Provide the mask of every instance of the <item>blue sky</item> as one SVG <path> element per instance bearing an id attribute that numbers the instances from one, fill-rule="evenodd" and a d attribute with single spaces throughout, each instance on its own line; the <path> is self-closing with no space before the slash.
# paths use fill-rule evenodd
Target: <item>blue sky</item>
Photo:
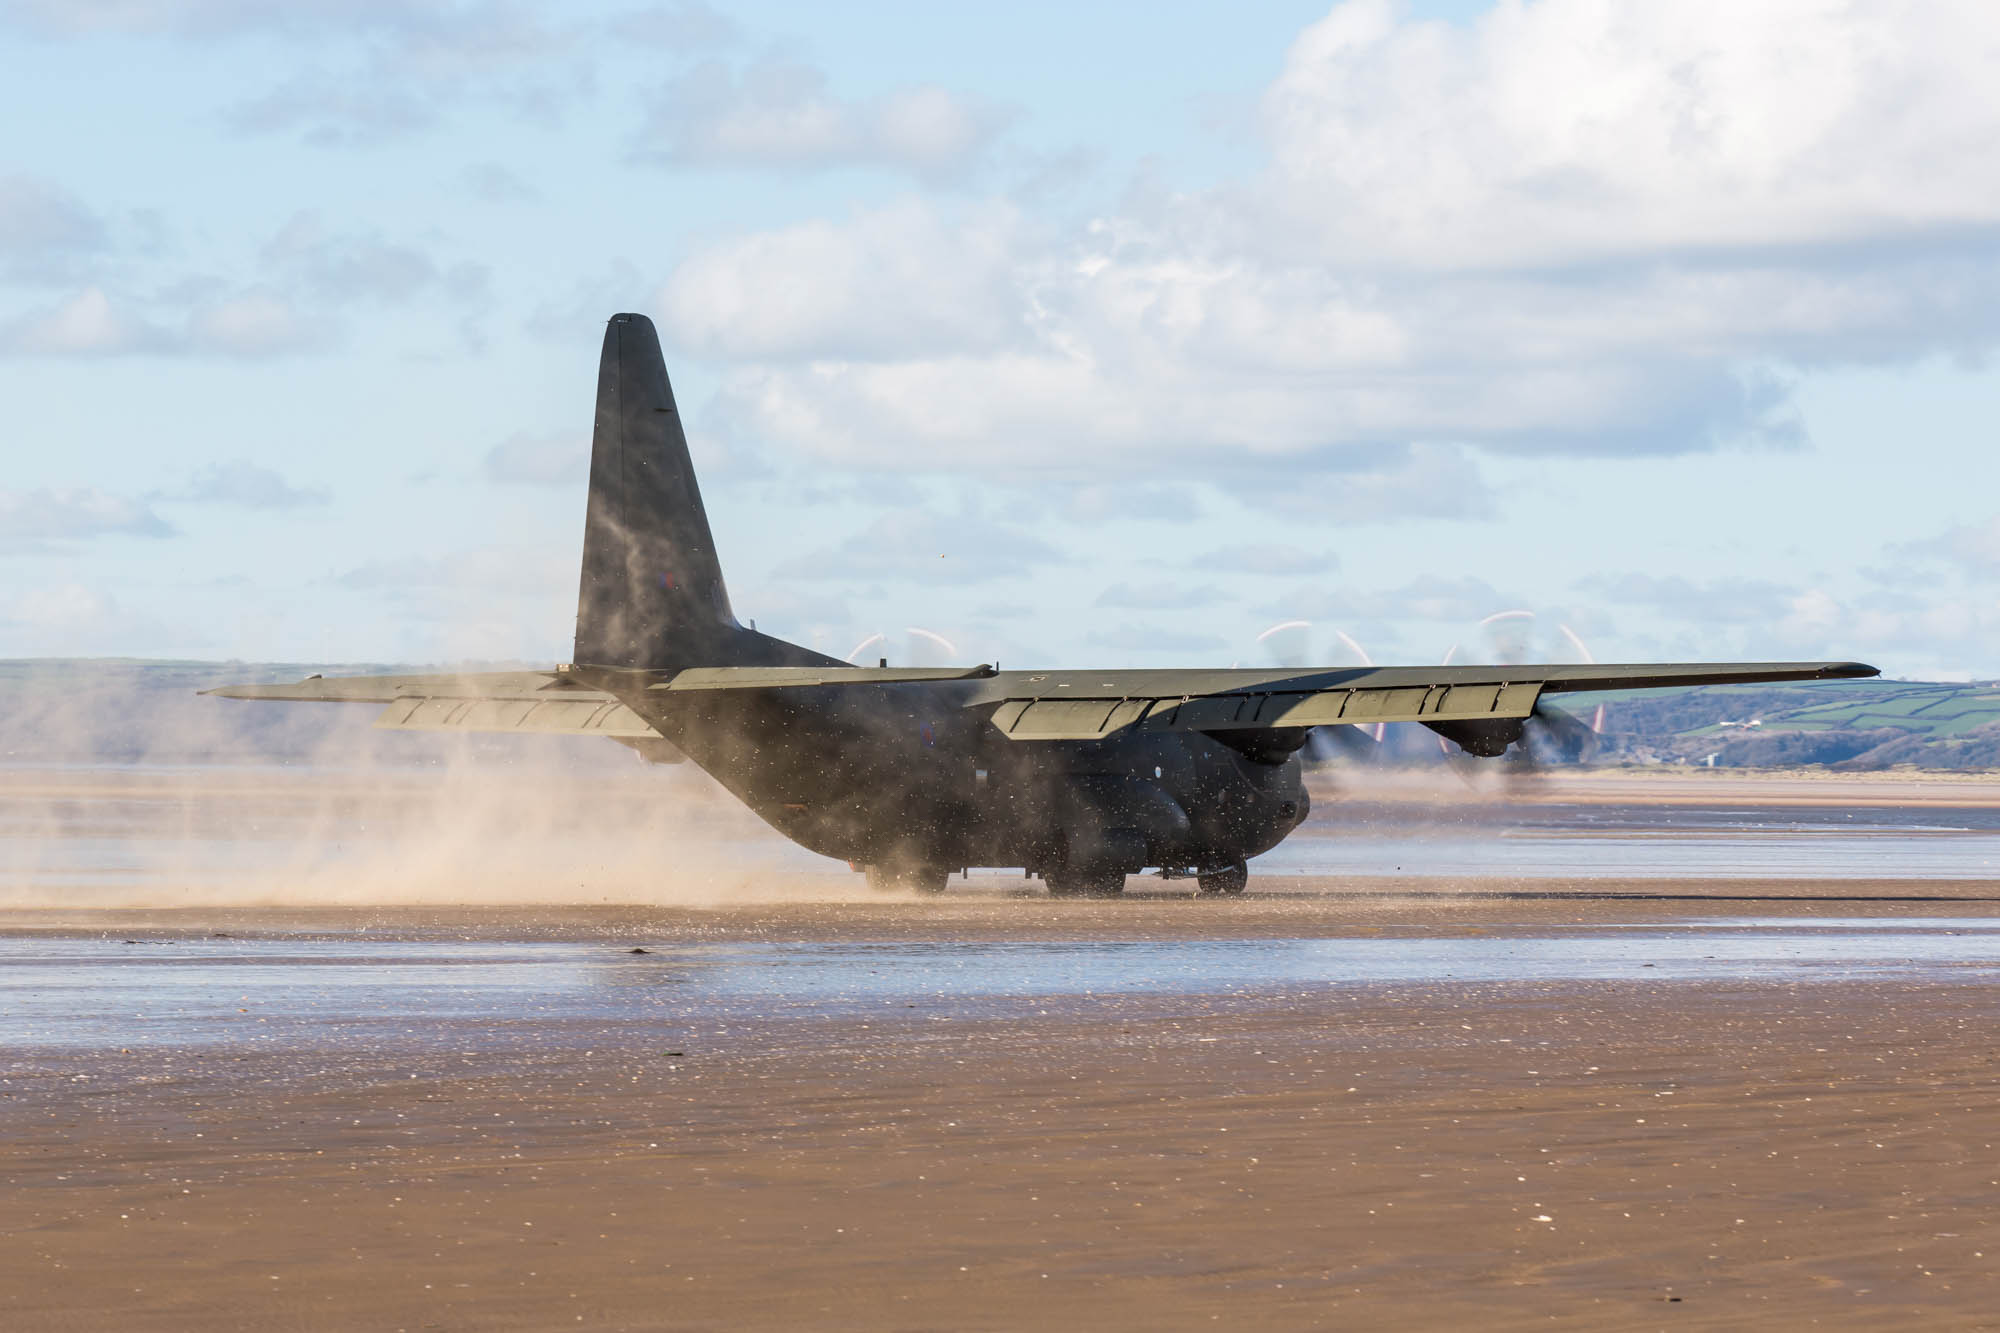
<path id="1" fill-rule="evenodd" d="M 1858 656 L 1910 677 L 2000 676 L 2000 501 L 1993 488 L 2000 328 L 2000 99 L 1990 89 L 2000 12 L 1976 3 L 1385 3 L 1223 5 L 528 5 L 309 0 L 0 0 L 7 144 L 0 169 L 0 655 L 104 654 L 328 661 L 563 660 L 574 602 L 583 456 L 602 318 L 632 308 L 660 323 L 739 615 L 841 654 L 878 632 L 892 661 L 933 657 L 914 625 L 1005 665 L 1263 662 L 1260 631 L 1299 618 L 1282 654 L 1343 661 L 1342 633 L 1383 661 L 1501 652 L 1480 619 L 1525 608 L 1533 655 L 1619 658 Z"/>

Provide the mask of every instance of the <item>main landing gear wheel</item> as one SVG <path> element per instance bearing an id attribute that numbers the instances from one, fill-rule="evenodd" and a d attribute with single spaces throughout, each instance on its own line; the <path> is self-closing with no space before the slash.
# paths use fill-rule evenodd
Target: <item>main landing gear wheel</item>
<path id="1" fill-rule="evenodd" d="M 1196 878 L 1200 893 L 1204 895 L 1242 895 L 1246 890 L 1248 873 L 1247 864 L 1240 859 L 1225 866 L 1199 872 Z"/>
<path id="2" fill-rule="evenodd" d="M 1115 898 L 1123 893 L 1126 875 L 1122 872 L 1051 870 L 1043 874 L 1050 896 L 1054 898 Z"/>
<path id="3" fill-rule="evenodd" d="M 939 867 L 872 864 L 865 868 L 867 882 L 872 889 L 881 892 L 912 892 L 925 895 L 942 894 L 945 890 L 950 876 L 950 869 Z"/>

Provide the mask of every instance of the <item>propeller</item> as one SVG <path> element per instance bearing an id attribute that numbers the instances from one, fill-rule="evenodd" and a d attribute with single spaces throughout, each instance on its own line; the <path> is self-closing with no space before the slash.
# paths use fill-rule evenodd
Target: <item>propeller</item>
<path id="1" fill-rule="evenodd" d="M 1438 735 L 1440 751 L 1456 772 L 1469 781 L 1482 767 L 1474 755 L 1497 755 L 1503 745 L 1509 764 L 1502 772 L 1514 778 L 1537 776 L 1548 765 L 1586 763 L 1600 750 L 1605 707 L 1597 705 L 1588 721 L 1540 700 L 1514 736 L 1504 738 L 1497 733 L 1469 734 L 1461 739 Z M 1453 643 L 1442 659 L 1444 665 L 1474 664 L 1517 665 L 1530 662 L 1588 664 L 1596 661 L 1579 634 L 1566 623 L 1544 621 L 1530 610 L 1514 609 L 1494 613 L 1479 621 L 1470 634 Z"/>
<path id="2" fill-rule="evenodd" d="M 1255 638 L 1261 655 L 1273 665 L 1290 669 L 1375 666 L 1367 651 L 1345 631 L 1318 632 L 1309 620 L 1286 620 L 1270 626 Z M 1339 761 L 1380 762 L 1386 723 L 1320 726 L 1312 729 L 1302 753 L 1306 764 L 1319 767 Z"/>
<path id="3" fill-rule="evenodd" d="M 905 667 L 927 667 L 956 665 L 962 660 L 956 645 L 941 634 L 924 627 L 906 627 L 903 651 L 899 653 L 894 650 L 890 637 L 886 632 L 875 632 L 860 641 L 846 654 L 844 660 L 852 664 L 865 665 L 871 657 Z"/>

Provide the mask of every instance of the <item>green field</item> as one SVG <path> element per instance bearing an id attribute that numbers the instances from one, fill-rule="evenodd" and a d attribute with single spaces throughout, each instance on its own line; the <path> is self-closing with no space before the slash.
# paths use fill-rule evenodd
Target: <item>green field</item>
<path id="1" fill-rule="evenodd" d="M 1875 680 L 1777 686 L 1736 686 L 1558 697 L 1554 702 L 1575 715 L 1589 717 L 1601 703 L 1605 710 L 1606 749 L 1615 757 L 1705 762 L 1731 767 L 1822 763 L 1864 768 L 1904 764 L 1955 769 L 2000 767 L 2000 682 L 1943 683 Z"/>

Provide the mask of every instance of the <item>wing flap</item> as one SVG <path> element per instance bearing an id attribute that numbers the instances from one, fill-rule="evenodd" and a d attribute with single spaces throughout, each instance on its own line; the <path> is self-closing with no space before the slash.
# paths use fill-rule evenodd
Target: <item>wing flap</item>
<path id="1" fill-rule="evenodd" d="M 1021 740 L 1065 739 L 1087 739 L 1108 735 L 1139 723 L 1153 705 L 1152 700 L 1056 699 L 1011 701 L 995 712 L 994 723 L 1011 738 Z"/>
<path id="2" fill-rule="evenodd" d="M 1387 689 L 1264 692 L 1244 691 L 1201 697 L 1158 699 L 1017 699 L 1004 702 L 993 712 L 993 725 L 1014 740 L 1101 739 L 1126 729 L 1212 732 L 1396 721 L 1449 721 L 1528 717 L 1542 692 L 1539 684 L 1495 683 Z"/>
<path id="3" fill-rule="evenodd" d="M 1543 693 L 1684 685 L 1851 678 L 1876 674 L 1875 669 L 1856 663 L 1517 665 L 1472 667 L 1407 667 L 1314 671 L 1221 670 L 997 673 L 977 683 L 967 706 L 994 706 L 993 724 L 1010 738 L 1020 740 L 1095 740 L 1130 729 L 1215 732 L 1391 722 L 1453 723 L 1524 719 L 1532 715 Z"/>
<path id="4" fill-rule="evenodd" d="M 540 700 L 471 699 L 414 697 L 397 700 L 386 707 L 373 724 L 378 729 L 420 731 L 462 731 L 586 735 L 637 739 L 657 737 L 657 733 L 629 708 L 605 698 Z"/>

